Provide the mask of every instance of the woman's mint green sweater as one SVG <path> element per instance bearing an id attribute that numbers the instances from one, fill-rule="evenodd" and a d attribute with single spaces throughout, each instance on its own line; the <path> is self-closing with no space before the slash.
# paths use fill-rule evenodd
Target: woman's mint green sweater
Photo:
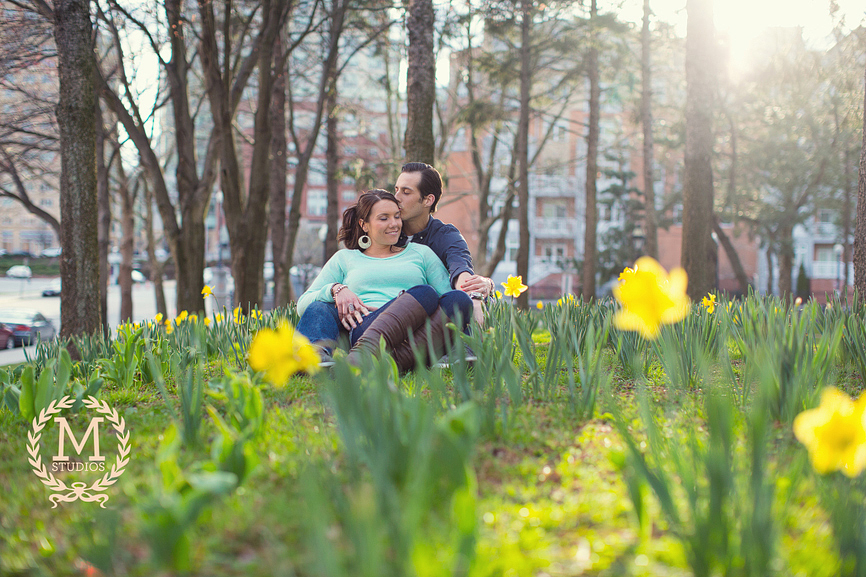
<path id="1" fill-rule="evenodd" d="M 408 243 L 402 251 L 386 258 L 377 258 L 364 255 L 361 251 L 345 249 L 339 251 L 327 262 L 318 276 L 307 291 L 298 299 L 298 314 L 302 315 L 306 309 L 313 301 L 334 302 L 331 289 L 335 283 L 345 284 L 366 305 L 378 308 L 394 298 L 402 291 L 417 285 L 430 285 L 441 295 L 451 290 L 448 272 L 438 257 L 427 246 L 416 243 Z"/>

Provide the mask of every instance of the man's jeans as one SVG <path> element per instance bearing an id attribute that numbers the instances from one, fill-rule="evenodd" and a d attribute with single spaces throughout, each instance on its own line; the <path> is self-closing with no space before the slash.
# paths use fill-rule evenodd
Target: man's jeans
<path id="1" fill-rule="evenodd" d="M 350 332 L 346 332 L 340 321 L 335 304 L 317 301 L 312 302 L 298 321 L 297 330 L 311 341 L 327 349 L 330 353 L 342 334 L 343 338 L 348 336 L 349 345 L 352 347 L 377 316 L 391 304 L 392 300 L 363 318 L 363 321 Z M 419 285 L 407 290 L 424 308 L 429 317 L 439 306 L 451 318 L 456 320 L 458 313 L 462 321 L 462 329 L 465 330 L 472 318 L 473 310 L 472 300 L 465 292 L 457 290 L 450 291 L 440 297 L 433 288 L 427 285 Z"/>

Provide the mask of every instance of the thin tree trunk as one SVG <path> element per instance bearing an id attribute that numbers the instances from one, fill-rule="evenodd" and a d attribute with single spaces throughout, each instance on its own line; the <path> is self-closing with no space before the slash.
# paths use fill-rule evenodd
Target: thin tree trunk
<path id="1" fill-rule="evenodd" d="M 147 178 L 142 175 L 142 180 L 144 188 L 145 216 L 144 228 L 145 230 L 148 256 L 151 273 L 151 278 L 154 287 L 157 312 L 165 317 L 167 316 L 167 308 L 163 280 L 163 264 L 159 262 L 156 256 L 156 246 L 153 228 L 154 221 L 153 208 L 153 196 Z"/>
<path id="2" fill-rule="evenodd" d="M 96 97 L 94 86 L 96 72 L 92 40 L 92 24 L 90 18 L 90 3 L 85 0 L 55 0 L 55 12 L 54 31 L 60 81 L 59 100 L 56 111 L 60 137 L 61 165 L 60 189 L 64 192 L 61 196 L 61 276 L 63 287 L 61 294 L 61 338 L 96 333 L 100 326 L 99 255 L 98 240 L 95 119 Z M 79 351 L 72 349 L 71 353 L 77 357 Z"/>
<path id="3" fill-rule="evenodd" d="M 295 144 L 298 151 L 298 162 L 295 173 L 292 201 L 289 213 L 284 249 L 285 271 L 290 271 L 294 256 L 294 250 L 300 225 L 300 207 L 310 163 L 320 131 L 325 100 L 325 96 L 338 79 L 339 73 L 337 66 L 341 38 L 344 27 L 348 0 L 343 0 L 333 10 L 329 25 L 329 42 L 328 53 L 323 63 L 322 72 L 319 83 L 317 106 L 312 125 L 305 146 L 301 148 L 299 140 L 295 137 Z M 290 300 L 296 300 L 291 282 L 287 282 L 287 295 Z M 291 126 L 294 135 L 294 123 L 290 105 Z"/>
<path id="4" fill-rule="evenodd" d="M 327 233 L 324 246 L 324 261 L 328 260 L 339 249 L 337 236 L 340 223 L 339 204 L 339 181 L 338 177 L 339 159 L 338 125 L 337 110 L 337 93 L 336 85 L 328 92 L 326 110 L 327 117 L 326 124 L 326 135 L 327 139 L 326 152 L 327 192 L 327 204 L 326 211 Z"/>
<path id="5" fill-rule="evenodd" d="M 132 319 L 133 313 L 132 290 L 133 285 L 132 276 L 134 249 L 134 229 L 133 198 L 122 162 L 117 161 L 117 178 L 118 184 L 117 191 L 120 198 L 121 212 L 120 218 L 121 224 L 121 233 L 120 252 L 121 260 L 118 278 L 118 282 L 120 289 L 120 317 L 119 322 L 124 322 Z"/>
<path id="6" fill-rule="evenodd" d="M 590 46 L 587 62 L 588 77 L 590 85 L 589 112 L 589 121 L 587 141 L 587 147 L 585 204 L 586 208 L 585 222 L 584 257 L 582 273 L 582 297 L 587 301 L 595 297 L 596 289 L 597 213 L 596 198 L 597 194 L 596 185 L 600 114 L 600 94 L 597 39 L 595 32 L 597 13 L 597 0 L 592 0 L 590 11 Z"/>
<path id="7" fill-rule="evenodd" d="M 773 266 L 773 258 L 774 252 L 770 243 L 767 248 L 767 263 L 768 269 L 767 290 L 767 294 L 772 296 L 773 292 L 774 279 Z"/>
<path id="8" fill-rule="evenodd" d="M 649 22 L 651 12 L 650 7 L 650 0 L 644 0 L 643 7 L 643 17 L 641 41 L 642 50 L 641 54 L 642 76 L 641 117 L 643 132 L 643 166 L 645 242 L 644 247 L 644 253 L 658 260 L 658 246 L 654 186 L 654 146 L 652 124 L 651 45 L 651 38 Z"/>
<path id="9" fill-rule="evenodd" d="M 850 286 L 849 269 L 848 263 L 851 261 L 851 249 L 849 241 L 851 233 L 851 214 L 852 208 L 851 203 L 853 192 L 851 184 L 851 176 L 853 172 L 852 154 L 849 148 L 845 145 L 844 150 L 844 192 L 842 216 L 843 239 L 842 243 L 843 247 L 844 287 L 843 294 L 847 295 L 848 287 Z"/>
<path id="10" fill-rule="evenodd" d="M 407 98 L 407 123 L 404 140 L 407 161 L 434 164 L 435 146 L 433 131 L 433 109 L 435 98 L 435 69 L 434 46 L 435 15 L 432 0 L 408 0 L 407 33 L 409 42 L 408 55 Z"/>
<path id="11" fill-rule="evenodd" d="M 721 227 L 718 218 L 714 216 L 713 221 L 713 228 L 731 264 L 738 282 L 742 294 L 747 294 L 749 283 L 748 278 L 737 252 L 730 239 Z"/>
<path id="12" fill-rule="evenodd" d="M 528 177 L 529 161 L 528 148 L 530 105 L 530 92 L 532 79 L 531 62 L 531 47 L 532 5 L 531 0 L 521 0 L 521 38 L 520 59 L 521 63 L 520 78 L 520 105 L 519 122 L 517 138 L 517 153 L 519 166 L 518 187 L 519 211 L 519 245 L 516 262 L 518 276 L 522 277 L 524 283 L 529 287 L 531 280 L 529 276 L 530 244 L 529 215 L 529 190 Z M 520 308 L 528 309 L 528 289 L 518 297 L 517 304 Z"/>
<path id="13" fill-rule="evenodd" d="M 109 188 L 108 170 L 105 160 L 105 140 L 106 130 L 100 104 L 97 101 L 96 112 L 96 140 L 97 180 L 98 222 L 99 265 L 100 316 L 103 332 L 107 336 L 110 328 L 107 315 L 107 297 L 109 278 L 109 267 L 108 258 L 110 242 L 111 210 Z"/>
<path id="14" fill-rule="evenodd" d="M 866 293 L 866 92 L 864 92 L 863 123 L 863 133 L 859 163 L 857 215 L 854 245 L 854 270 L 855 274 L 854 285 L 858 298 L 862 298 Z"/>
<path id="15" fill-rule="evenodd" d="M 793 263 L 794 256 L 792 230 L 792 225 L 786 224 L 779 228 L 780 245 L 779 258 L 779 276 L 778 280 L 779 296 L 784 299 L 788 299 L 793 294 L 792 287 Z"/>
<path id="16" fill-rule="evenodd" d="M 682 264 L 689 278 L 687 293 L 692 300 L 699 300 L 714 289 L 714 271 L 707 257 L 710 251 L 713 210 L 713 180 L 711 163 L 713 146 L 712 123 L 712 107 L 715 77 L 713 42 L 713 20 L 711 0 L 687 0 L 688 24 L 686 47 L 686 73 L 687 79 L 685 176 L 683 212 Z"/>
<path id="17" fill-rule="evenodd" d="M 285 40 L 283 31 L 278 34 L 274 54 L 275 75 L 271 100 L 270 121 L 272 126 L 271 143 L 271 180 L 269 200 L 270 207 L 269 212 L 271 243 L 274 268 L 274 308 L 286 306 L 289 302 L 287 295 L 288 272 L 284 268 L 284 248 L 286 229 L 286 179 L 287 175 L 286 164 L 287 145 L 286 128 L 286 86 L 287 68 L 281 64 Z"/>

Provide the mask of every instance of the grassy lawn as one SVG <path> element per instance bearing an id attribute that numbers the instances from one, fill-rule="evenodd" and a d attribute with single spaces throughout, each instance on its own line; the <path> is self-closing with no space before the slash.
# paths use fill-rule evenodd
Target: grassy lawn
<path id="1" fill-rule="evenodd" d="M 766 367 L 768 357 L 742 353 L 733 322 L 737 310 L 700 317 L 725 327 L 723 344 L 690 387 L 675 385 L 663 348 L 640 344 L 645 366 L 635 377 L 623 339 L 602 339 L 595 374 L 604 376 L 587 415 L 581 395 L 591 381 L 580 349 L 555 357 L 551 344 L 568 340 L 536 312 L 532 325 L 504 311 L 499 319 L 510 327 L 504 362 L 480 350 L 475 369 L 409 373 L 397 381 L 377 370 L 296 375 L 279 388 L 254 377 L 250 382 L 262 394 L 264 426 L 242 446 L 251 466 L 236 487 L 209 500 L 182 532 L 188 547 L 188 566 L 173 564 L 155 550 L 155 532 L 166 531 L 156 512 L 169 511 L 196 486 L 195 475 L 221 470 L 216 448 L 221 434 L 213 413 L 203 412 L 199 446 L 183 443 L 172 454 L 166 449 L 180 406 L 181 369 L 166 372 L 166 400 L 157 384 L 137 371 L 130 387 L 107 380 L 98 395 L 124 417 L 132 442 L 131 460 L 120 480 L 108 490 L 106 508 L 79 501 L 52 508 L 48 490 L 31 471 L 26 448 L 30 423 L 3 407 L 0 411 L 0 574 L 7 575 L 338 575 L 407 574 L 394 569 L 412 567 L 410 573 L 492 576 L 641 575 L 698 575 L 702 555 L 707 554 L 708 574 L 757 575 L 755 543 L 766 543 L 768 553 L 760 574 L 826 576 L 855 573 L 853 558 L 840 554 L 837 504 L 863 495 L 863 485 L 837 473 L 827 478 L 815 474 L 779 398 L 761 395 L 774 377 L 751 367 Z M 862 382 L 856 363 L 835 340 L 825 381 L 812 384 L 803 406 L 816 406 L 821 388 L 829 384 L 856 395 Z M 234 355 L 210 354 L 200 378 L 211 391 L 227 369 L 238 370 Z M 520 391 L 479 385 L 496 373 L 509 382 L 508 365 L 514 369 Z M 471 447 L 453 485 L 440 486 L 461 446 Z M 205 394 L 203 402 L 228 421 L 231 408 L 226 400 Z M 181 489 L 165 489 L 174 466 L 192 481 Z M 42 454 L 57 446 L 58 426 L 43 433 Z M 91 415 L 68 414 L 72 430 L 83 431 Z M 862 506 L 847 505 L 852 526 L 863 526 Z M 393 540 L 408 542 L 411 562 L 404 563 Z M 84 473 L 59 473 L 66 482 L 93 480 Z M 376 395 L 344 398 L 387 382 Z M 104 441 L 108 463 L 115 459 L 115 444 Z M 744 403 L 731 377 L 748 389 Z M 789 319 L 779 325 L 781 334 L 797 323 Z M 582 305 L 562 305 L 578 316 Z M 454 418 L 468 404 L 470 417 Z M 814 324 L 827 330 L 826 315 Z M 170 336 L 182 342 L 181 326 Z M 820 351 L 820 341 L 804 345 Z M 673 503 L 666 509 L 665 490 Z M 443 452 L 449 438 L 456 444 Z"/>

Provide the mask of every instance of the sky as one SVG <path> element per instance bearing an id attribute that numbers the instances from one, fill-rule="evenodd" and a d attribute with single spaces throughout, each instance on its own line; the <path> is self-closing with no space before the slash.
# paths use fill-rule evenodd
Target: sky
<path id="1" fill-rule="evenodd" d="M 713 4 L 715 27 L 718 35 L 730 38 L 733 66 L 747 62 L 751 42 L 769 27 L 801 27 L 808 46 L 814 48 L 826 48 L 831 45 L 834 22 L 829 13 L 830 0 L 716 0 Z M 675 24 L 678 35 L 685 36 L 687 17 L 684 0 L 649 0 L 656 19 Z M 840 8 L 836 18 L 844 17 L 845 28 L 849 30 L 866 23 L 866 3 L 862 0 L 836 0 Z M 635 22 L 641 22 L 643 0 L 620 0 L 623 4 L 617 11 L 623 19 Z"/>

